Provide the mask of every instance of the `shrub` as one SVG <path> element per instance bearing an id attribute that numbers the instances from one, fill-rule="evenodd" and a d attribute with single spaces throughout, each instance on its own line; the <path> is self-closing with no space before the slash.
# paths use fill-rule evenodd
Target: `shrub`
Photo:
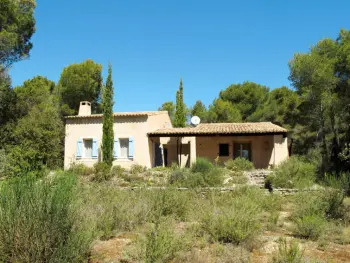
<path id="1" fill-rule="evenodd" d="M 346 173 L 341 173 L 339 176 L 335 175 L 325 175 L 324 181 L 326 185 L 342 191 L 347 195 L 350 196 L 350 173 L 348 172 Z"/>
<path id="2" fill-rule="evenodd" d="M 6 164 L 6 154 L 4 150 L 0 149 L 0 177 L 1 177 L 5 176 Z"/>
<path id="3" fill-rule="evenodd" d="M 277 252 L 274 255 L 272 261 L 274 263 L 301 263 L 305 262 L 303 259 L 303 253 L 300 249 L 298 244 L 294 241 L 289 244 L 287 243 L 286 239 L 281 239 L 280 238 Z"/>
<path id="4" fill-rule="evenodd" d="M 79 164 L 75 163 L 71 165 L 68 171 L 74 173 L 74 174 L 79 175 L 85 176 L 86 175 L 90 175 L 94 173 L 94 169 L 83 164 Z"/>
<path id="5" fill-rule="evenodd" d="M 145 245 L 145 263 L 153 263 L 168 262 L 175 257 L 175 253 L 180 250 L 181 246 L 180 238 L 176 236 L 172 229 L 176 226 L 167 220 L 162 222 L 158 223 L 151 227 L 146 236 Z M 169 227 L 169 223 L 173 225 Z"/>
<path id="6" fill-rule="evenodd" d="M 315 215 L 313 216 L 305 216 L 296 220 L 296 223 L 295 234 L 303 238 L 307 238 L 312 240 L 316 240 L 324 233 L 326 224 L 326 220 L 323 217 Z"/>
<path id="7" fill-rule="evenodd" d="M 76 179 L 72 174 L 66 173 L 60 173 L 49 179 L 36 180 L 32 177 L 27 177 L 15 178 L 2 183 L 0 187 L 0 262 L 78 262 L 86 260 L 92 238 L 92 230 L 78 211 L 76 191 Z"/>
<path id="8" fill-rule="evenodd" d="M 253 163 L 248 160 L 244 158 L 239 157 L 237 158 L 226 161 L 224 165 L 225 165 L 226 168 L 232 171 L 238 172 L 241 171 L 248 171 L 254 169 L 254 167 Z"/>
<path id="9" fill-rule="evenodd" d="M 235 184 L 244 184 L 248 183 L 249 180 L 247 176 L 243 175 L 239 176 L 234 176 L 230 178 L 233 180 L 229 181 Z"/>
<path id="10" fill-rule="evenodd" d="M 103 182 L 101 181 L 106 181 L 112 178 L 111 167 L 107 164 L 103 162 L 99 162 L 95 164 L 94 165 L 94 176 L 92 177 L 92 181 Z"/>
<path id="11" fill-rule="evenodd" d="M 293 188 L 302 188 L 309 187 L 314 184 L 316 177 L 316 168 L 314 164 L 304 161 L 301 157 L 293 156 L 290 159 L 283 162 L 274 170 L 274 172 L 267 177 L 267 181 L 270 181 L 274 187 Z"/>
<path id="12" fill-rule="evenodd" d="M 130 173 L 136 175 L 144 172 L 148 169 L 146 167 L 141 165 L 135 164 L 133 164 L 130 169 Z"/>
<path id="13" fill-rule="evenodd" d="M 203 230 L 208 233 L 212 240 L 225 243 L 232 243 L 237 245 L 247 241 L 255 236 L 260 229 L 258 211 L 260 210 L 258 205 L 248 197 L 244 197 L 236 198 L 224 206 L 214 205 L 213 211 L 208 211 L 206 215 L 202 218 L 201 222 Z"/>
<path id="14" fill-rule="evenodd" d="M 113 166 L 110 173 L 111 173 L 111 177 L 115 177 L 114 176 L 118 177 L 122 177 L 124 174 L 126 170 L 126 169 L 120 166 L 121 165 L 115 165 L 117 166 Z"/>
<path id="15" fill-rule="evenodd" d="M 151 203 L 151 212 L 153 216 L 153 221 L 157 221 L 162 217 L 166 217 L 171 215 L 178 219 L 185 220 L 188 210 L 188 193 L 179 191 L 174 189 L 168 189 L 162 190 L 154 191 L 150 193 Z"/>
<path id="16" fill-rule="evenodd" d="M 197 158 L 195 163 L 191 165 L 191 172 L 194 173 L 201 173 L 203 174 L 209 172 L 214 167 L 212 163 L 207 159 L 205 158 L 200 157 L 198 158 Z"/>
<path id="17" fill-rule="evenodd" d="M 223 183 L 224 170 L 222 168 L 218 167 L 211 168 L 208 172 L 203 174 L 203 178 L 206 185 L 206 186 L 210 186 L 210 187 L 222 185 Z"/>

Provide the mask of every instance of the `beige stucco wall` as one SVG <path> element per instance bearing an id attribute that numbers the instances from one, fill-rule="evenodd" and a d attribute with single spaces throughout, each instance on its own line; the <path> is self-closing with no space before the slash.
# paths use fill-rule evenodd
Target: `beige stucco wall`
<path id="1" fill-rule="evenodd" d="M 234 143 L 251 143 L 252 157 L 252 161 L 257 169 L 268 168 L 274 165 L 276 165 L 288 158 L 287 138 L 285 138 L 281 135 L 262 135 L 260 136 L 221 136 L 199 137 L 193 138 L 189 137 L 185 137 L 182 139 L 186 146 L 186 153 L 183 157 L 185 161 L 192 156 L 187 152 L 191 150 L 190 146 L 190 142 L 195 142 L 195 148 L 191 149 L 196 151 L 196 157 L 204 157 L 214 162 L 219 153 L 219 143 L 225 143 L 229 144 L 229 156 L 225 157 L 219 157 L 219 162 L 222 163 L 232 158 L 233 154 L 233 147 Z M 173 162 L 177 163 L 177 153 L 176 149 L 175 138 L 161 138 L 161 142 L 164 143 L 164 147 L 168 149 L 168 162 L 169 166 Z"/>
<path id="2" fill-rule="evenodd" d="M 120 165 L 127 168 L 136 163 L 148 167 L 152 167 L 153 149 L 152 141 L 148 138 L 147 133 L 158 129 L 171 127 L 171 122 L 167 112 L 155 115 L 147 116 L 119 117 L 114 117 L 114 134 L 115 138 L 129 138 L 131 135 L 134 139 L 134 158 L 118 159 L 114 160 L 113 165 Z M 71 119 L 66 119 L 65 156 L 64 161 L 64 168 L 68 169 L 72 163 L 82 163 L 88 166 L 91 166 L 102 158 L 101 153 L 102 129 L 102 118 L 75 118 Z M 98 140 L 99 150 L 99 159 L 84 158 L 76 159 L 76 152 L 77 142 L 79 138 L 94 138 Z"/>

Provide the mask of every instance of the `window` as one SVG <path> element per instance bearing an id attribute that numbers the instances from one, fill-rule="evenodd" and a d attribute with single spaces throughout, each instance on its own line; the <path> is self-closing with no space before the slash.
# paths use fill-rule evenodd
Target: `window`
<path id="1" fill-rule="evenodd" d="M 92 158 L 92 154 L 93 140 L 91 139 L 84 139 L 83 142 L 83 157 L 88 158 Z"/>
<path id="2" fill-rule="evenodd" d="M 129 154 L 129 139 L 119 139 L 120 143 L 120 157 L 123 158 L 128 158 Z"/>
<path id="3" fill-rule="evenodd" d="M 249 143 L 234 143 L 234 158 L 235 158 L 239 157 L 244 158 L 251 161 L 251 144 Z"/>
<path id="4" fill-rule="evenodd" d="M 219 156 L 229 156 L 229 144 L 219 144 Z"/>

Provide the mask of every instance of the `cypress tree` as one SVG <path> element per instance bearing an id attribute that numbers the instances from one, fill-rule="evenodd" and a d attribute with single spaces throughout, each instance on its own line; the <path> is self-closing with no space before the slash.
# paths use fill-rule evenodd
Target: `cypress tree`
<path id="1" fill-rule="evenodd" d="M 113 103 L 114 105 L 113 96 L 113 89 L 112 72 L 112 68 L 109 64 L 108 75 L 107 79 L 106 84 L 103 90 L 102 102 L 103 112 L 103 127 L 102 148 L 102 152 L 103 162 L 111 166 L 113 161 L 113 150 L 114 138 L 113 125 L 114 121 L 113 114 Z"/>
<path id="2" fill-rule="evenodd" d="M 183 88 L 182 79 L 180 79 L 180 85 L 179 89 L 176 94 L 176 108 L 174 122 L 174 126 L 177 127 L 185 127 L 186 123 L 186 114 L 184 101 L 183 96 Z"/>

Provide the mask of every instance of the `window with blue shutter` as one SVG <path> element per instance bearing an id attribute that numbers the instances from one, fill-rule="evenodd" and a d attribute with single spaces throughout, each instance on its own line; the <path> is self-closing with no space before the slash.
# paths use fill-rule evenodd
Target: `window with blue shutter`
<path id="1" fill-rule="evenodd" d="M 98 158 L 98 143 L 97 139 L 94 138 L 93 140 L 92 149 L 92 158 Z"/>
<path id="2" fill-rule="evenodd" d="M 128 157 L 130 158 L 134 158 L 134 140 L 132 136 L 130 137 L 129 138 L 129 149 L 128 154 L 129 152 Z"/>
<path id="3" fill-rule="evenodd" d="M 119 144 L 119 142 L 117 138 L 115 138 L 114 141 L 113 154 L 114 158 L 118 158 Z"/>
<path id="4" fill-rule="evenodd" d="M 82 147 L 83 141 L 80 137 L 77 142 L 76 153 L 76 158 L 81 158 L 82 156 Z"/>

